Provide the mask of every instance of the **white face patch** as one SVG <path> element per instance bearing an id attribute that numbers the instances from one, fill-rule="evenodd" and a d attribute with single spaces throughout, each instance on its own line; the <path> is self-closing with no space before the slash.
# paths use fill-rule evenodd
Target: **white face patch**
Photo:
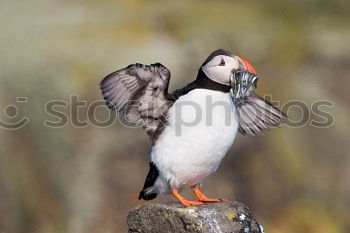
<path id="1" fill-rule="evenodd" d="M 231 71 L 234 69 L 238 69 L 238 63 L 236 59 L 232 57 L 224 55 L 220 55 L 216 56 L 206 64 L 202 67 L 203 72 L 207 75 L 207 77 L 216 82 L 226 85 L 230 85 L 230 81 Z"/>

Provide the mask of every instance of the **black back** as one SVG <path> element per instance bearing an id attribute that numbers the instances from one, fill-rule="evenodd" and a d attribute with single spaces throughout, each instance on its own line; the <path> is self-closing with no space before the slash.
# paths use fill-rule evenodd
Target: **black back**
<path id="1" fill-rule="evenodd" d="M 207 77 L 205 73 L 203 72 L 202 67 L 199 70 L 197 75 L 197 79 L 189 84 L 182 88 L 177 90 L 170 94 L 170 97 L 174 99 L 175 100 L 179 98 L 181 96 L 186 94 L 191 91 L 195 89 L 205 89 L 219 91 L 226 93 L 230 92 L 231 87 L 214 81 Z"/>

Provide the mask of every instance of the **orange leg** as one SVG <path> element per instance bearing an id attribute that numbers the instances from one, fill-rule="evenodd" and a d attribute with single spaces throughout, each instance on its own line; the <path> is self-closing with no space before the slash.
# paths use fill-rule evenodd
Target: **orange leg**
<path id="1" fill-rule="evenodd" d="M 206 197 L 200 190 L 198 186 L 196 185 L 195 187 L 194 185 L 193 192 L 197 198 L 198 198 L 200 202 L 218 202 L 225 201 L 227 200 L 221 199 L 214 199 Z"/>
<path id="2" fill-rule="evenodd" d="M 192 206 L 197 206 L 205 204 L 203 202 L 191 201 L 187 200 L 182 196 L 180 195 L 176 189 L 172 189 L 171 192 L 174 197 L 182 204 L 187 207 Z"/>

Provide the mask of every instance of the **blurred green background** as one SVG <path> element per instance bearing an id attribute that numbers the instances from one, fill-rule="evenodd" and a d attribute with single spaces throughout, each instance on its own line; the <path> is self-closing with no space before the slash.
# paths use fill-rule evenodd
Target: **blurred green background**
<path id="1" fill-rule="evenodd" d="M 45 112 L 45 104 L 53 99 L 67 101 L 69 105 L 57 108 L 70 115 L 70 119 L 87 120 L 91 114 L 82 106 L 76 114 L 70 110 L 70 95 L 75 94 L 88 105 L 96 100 L 101 100 L 99 82 L 107 74 L 134 62 L 148 63 L 161 62 L 172 71 L 171 90 L 180 87 L 194 79 L 201 64 L 211 51 L 218 48 L 224 48 L 249 60 L 261 76 L 258 92 L 262 94 L 273 93 L 273 99 L 284 103 L 290 100 L 301 100 L 309 106 L 317 100 L 327 100 L 336 104 L 325 109 L 335 117 L 335 124 L 326 128 L 316 128 L 307 124 L 301 128 L 282 127 L 263 137 L 239 136 L 217 172 L 205 180 L 203 190 L 210 196 L 240 201 L 249 206 L 268 233 L 327 233 L 350 232 L 350 133 L 348 120 L 350 100 L 350 2 L 346 0 L 328 0 L 208 1 L 147 1 L 39 0 L 27 1 L 3 0 L 0 4 L 0 119 L 9 123 L 27 116 L 31 121 L 21 129 L 11 131 L 0 128 L 0 232 L 8 233 L 103 232 L 126 232 L 126 217 L 128 210 L 143 203 L 136 199 L 148 169 L 147 154 L 151 144 L 141 129 L 132 130 L 116 123 L 106 128 L 73 126 L 71 121 L 63 128 L 50 128 L 43 125 L 44 120 L 58 120 Z M 4 111 L 8 105 L 17 105 L 19 113 L 14 119 L 8 119 Z M 105 119 L 109 112 L 105 107 L 95 112 L 100 119 Z M 294 119 L 300 118 L 301 111 L 294 107 L 288 114 Z M 160 197 L 153 202 L 172 202 L 172 197 Z M 28 103 L 16 103 L 16 97 L 28 97 Z"/>

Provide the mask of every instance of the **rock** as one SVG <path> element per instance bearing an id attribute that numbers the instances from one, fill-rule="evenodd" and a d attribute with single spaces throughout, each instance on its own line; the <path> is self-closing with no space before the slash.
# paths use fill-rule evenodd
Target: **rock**
<path id="1" fill-rule="evenodd" d="M 188 232 L 202 233 L 263 233 L 263 227 L 257 222 L 252 214 L 245 205 L 237 202 L 221 202 L 219 203 L 212 203 L 197 207 L 184 207 L 180 204 L 176 203 L 170 204 L 157 204 L 147 203 L 131 210 L 128 215 L 127 221 L 129 229 L 129 233 L 190 233 Z"/>

